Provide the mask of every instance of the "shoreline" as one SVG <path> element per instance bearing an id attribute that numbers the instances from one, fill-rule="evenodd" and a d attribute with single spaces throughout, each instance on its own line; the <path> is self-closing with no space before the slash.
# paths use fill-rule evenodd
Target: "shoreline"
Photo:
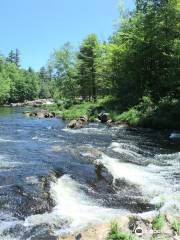
<path id="1" fill-rule="evenodd" d="M 66 236 L 60 236 L 57 240 L 122 240 L 120 239 L 127 240 L 136 240 L 140 239 L 147 240 L 156 240 L 160 239 L 167 240 L 180 240 L 180 235 L 179 228 L 176 229 L 174 225 L 175 221 L 180 225 L 180 218 L 168 215 L 161 215 L 157 212 L 149 216 L 145 216 L 136 214 L 129 215 L 120 217 L 104 223 L 101 223 L 89 226 L 84 229 L 73 234 L 70 234 Z M 112 229 L 115 225 L 117 233 L 112 233 Z M 124 238 L 116 237 L 115 239 L 115 234 L 124 236 Z M 162 218 L 161 223 L 160 221 L 160 217 Z"/>

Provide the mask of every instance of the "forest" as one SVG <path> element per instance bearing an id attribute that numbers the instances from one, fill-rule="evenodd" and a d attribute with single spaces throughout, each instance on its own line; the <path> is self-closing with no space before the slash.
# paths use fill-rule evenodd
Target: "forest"
<path id="1" fill-rule="evenodd" d="M 24 69 L 20 66 L 20 51 L 17 49 L 10 52 L 8 56 L 0 55 L 0 105 L 16 102 L 22 102 L 26 100 L 32 100 L 36 98 L 47 98 L 51 97 L 55 99 L 57 111 L 63 112 L 65 117 L 70 118 L 77 117 L 82 114 L 88 114 L 89 107 L 100 106 L 110 113 L 111 119 L 115 121 L 124 121 L 136 126 L 159 128 L 167 128 L 180 129 L 180 124 L 179 120 L 180 116 L 180 1 L 176 0 L 136 0 L 136 7 L 134 11 L 128 11 L 120 10 L 120 23 L 108 41 L 100 42 L 95 34 L 89 34 L 80 44 L 79 49 L 75 49 L 69 42 L 65 43 L 60 49 L 54 51 L 49 58 L 47 65 L 41 68 L 39 72 L 34 71 L 31 67 Z M 68 108 L 71 113 L 73 114 L 68 114 Z"/>

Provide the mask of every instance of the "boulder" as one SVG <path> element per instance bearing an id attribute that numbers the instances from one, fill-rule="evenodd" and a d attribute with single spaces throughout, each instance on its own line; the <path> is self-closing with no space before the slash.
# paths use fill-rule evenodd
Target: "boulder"
<path id="1" fill-rule="evenodd" d="M 44 113 L 42 112 L 37 112 L 36 115 L 37 118 L 41 119 L 45 117 Z"/>
<path id="2" fill-rule="evenodd" d="M 84 122 L 79 119 L 77 120 L 73 120 L 69 122 L 68 127 L 68 128 L 75 129 L 81 128 L 83 126 Z"/>
<path id="3" fill-rule="evenodd" d="M 81 120 L 83 122 L 88 122 L 88 117 L 86 116 L 82 116 L 78 119 Z"/>
<path id="4" fill-rule="evenodd" d="M 106 123 L 108 120 L 109 114 L 104 112 L 100 112 L 102 113 L 98 114 L 98 118 L 101 122 L 102 123 Z"/>

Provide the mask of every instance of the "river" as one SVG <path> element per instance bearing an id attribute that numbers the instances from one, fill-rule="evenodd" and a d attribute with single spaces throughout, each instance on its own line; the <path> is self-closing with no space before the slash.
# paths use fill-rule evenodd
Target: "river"
<path id="1" fill-rule="evenodd" d="M 156 131 L 149 129 L 121 129 L 94 123 L 90 124 L 79 130 L 71 130 L 66 128 L 65 122 L 59 119 L 40 119 L 26 118 L 22 113 L 24 108 L 0 108 L 0 240 L 39 240 L 43 239 L 54 240 L 57 236 L 76 231 L 95 223 L 101 223 L 122 215 L 133 213 L 144 214 L 153 212 L 161 203 L 161 212 L 180 213 L 180 143 L 169 141 L 169 131 Z"/>

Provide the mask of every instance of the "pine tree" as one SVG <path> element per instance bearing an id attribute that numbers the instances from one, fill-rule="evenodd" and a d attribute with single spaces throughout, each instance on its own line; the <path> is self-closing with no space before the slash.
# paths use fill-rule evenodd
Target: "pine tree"
<path id="1" fill-rule="evenodd" d="M 17 49 L 15 51 L 14 62 L 18 68 L 19 66 L 20 68 L 20 53 L 19 49 Z"/>

